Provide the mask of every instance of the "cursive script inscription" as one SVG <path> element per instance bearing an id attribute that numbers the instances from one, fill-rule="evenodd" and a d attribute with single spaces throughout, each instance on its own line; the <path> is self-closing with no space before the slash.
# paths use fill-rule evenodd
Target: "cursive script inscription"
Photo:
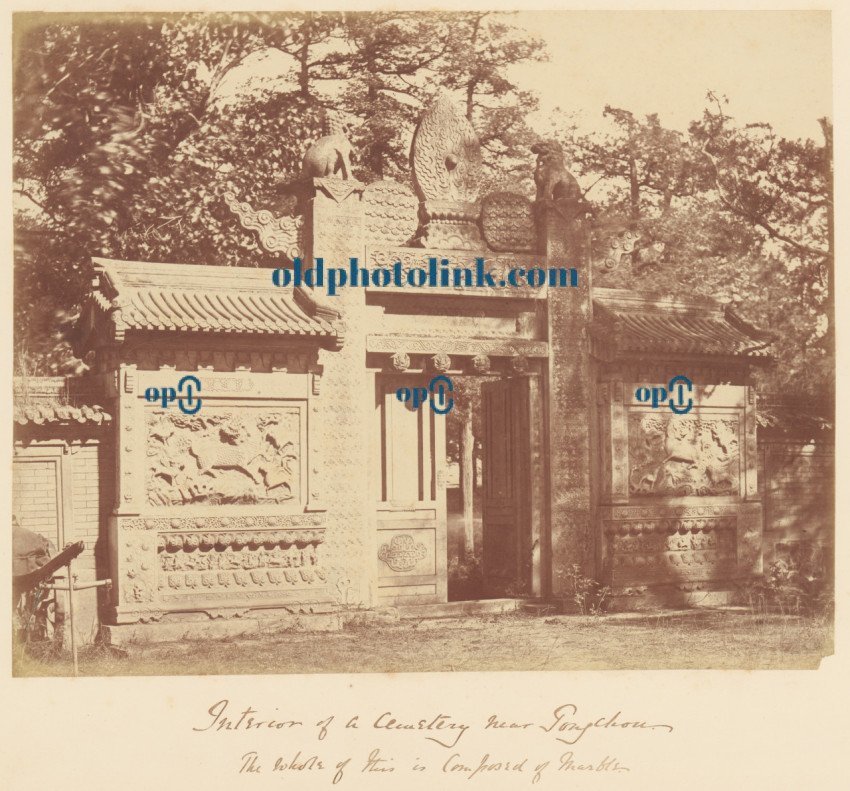
<path id="1" fill-rule="evenodd" d="M 621 712 L 617 712 L 609 717 L 600 717 L 593 721 L 588 721 L 584 723 L 572 721 L 569 717 L 575 717 L 578 713 L 578 708 L 573 704 L 563 704 L 555 709 L 553 713 L 553 721 L 548 725 L 539 726 L 545 733 L 568 733 L 573 738 L 556 736 L 557 740 L 569 745 L 574 745 L 582 738 L 589 729 L 599 728 L 604 729 L 615 728 L 638 729 L 664 729 L 668 732 L 673 732 L 673 726 L 666 724 L 649 724 L 644 721 L 620 721 Z"/>
<path id="2" fill-rule="evenodd" d="M 239 714 L 238 719 L 231 719 L 224 714 L 228 710 L 229 702 L 226 698 L 212 705 L 207 712 L 212 719 L 206 727 L 194 727 L 193 731 L 206 731 L 212 729 L 219 730 L 244 730 L 268 728 L 273 729 L 287 729 L 303 725 L 302 721 L 288 720 L 255 720 L 252 715 L 259 713 L 249 706 Z"/>
<path id="3" fill-rule="evenodd" d="M 429 734 L 426 738 L 444 747 L 450 748 L 455 746 L 470 726 L 453 721 L 449 715 L 440 714 L 430 720 L 422 719 L 414 723 L 407 723 L 401 722 L 392 717 L 392 712 L 384 712 L 375 721 L 373 725 L 374 729 L 395 730 L 458 731 L 452 740 L 447 733 L 445 741 Z"/>

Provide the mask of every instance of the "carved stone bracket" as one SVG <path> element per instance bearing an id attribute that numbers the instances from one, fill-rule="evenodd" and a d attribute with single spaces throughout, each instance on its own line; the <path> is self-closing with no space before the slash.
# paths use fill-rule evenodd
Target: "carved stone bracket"
<path id="1" fill-rule="evenodd" d="M 396 352 L 391 355 L 390 361 L 394 370 L 402 372 L 407 370 L 410 368 L 411 362 L 409 355 L 403 352 Z"/>

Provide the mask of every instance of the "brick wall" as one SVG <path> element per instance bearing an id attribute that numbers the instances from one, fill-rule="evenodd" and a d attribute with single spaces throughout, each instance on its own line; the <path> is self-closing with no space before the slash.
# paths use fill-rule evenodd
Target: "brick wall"
<path id="1" fill-rule="evenodd" d="M 105 462 L 109 447 L 101 442 L 101 437 L 74 438 L 74 428 L 52 427 L 48 433 L 42 428 L 37 439 L 30 437 L 16 443 L 13 467 L 13 511 L 22 526 L 45 536 L 59 549 L 69 542 L 84 540 L 86 550 L 72 565 L 79 582 L 106 577 L 106 522 L 112 503 L 112 478 L 109 464 Z M 98 599 L 105 594 L 91 588 L 75 595 L 75 621 L 78 639 L 83 643 L 89 642 L 96 636 L 98 625 Z M 68 433 L 68 444 L 56 435 Z"/>
<path id="2" fill-rule="evenodd" d="M 13 466 L 13 512 L 22 527 L 45 536 L 57 549 L 61 548 L 62 540 L 59 521 L 61 516 L 57 499 L 57 461 L 25 458 L 17 461 Z"/>

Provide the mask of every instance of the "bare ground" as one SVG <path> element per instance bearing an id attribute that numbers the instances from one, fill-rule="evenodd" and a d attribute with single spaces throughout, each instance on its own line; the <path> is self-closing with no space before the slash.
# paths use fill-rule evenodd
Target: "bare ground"
<path id="1" fill-rule="evenodd" d="M 630 669 L 813 669 L 834 650 L 831 620 L 798 616 L 763 615 L 733 610 L 702 610 L 670 615 L 544 616 L 520 614 L 380 623 L 354 621 L 338 632 L 285 631 L 259 636 L 132 646 L 127 652 L 92 646 L 80 652 L 80 674 L 95 676 L 313 673 L 318 672 L 381 672 Z M 14 648 L 13 664 L 15 676 L 71 675 L 70 656 L 38 657 L 18 646 Z"/>

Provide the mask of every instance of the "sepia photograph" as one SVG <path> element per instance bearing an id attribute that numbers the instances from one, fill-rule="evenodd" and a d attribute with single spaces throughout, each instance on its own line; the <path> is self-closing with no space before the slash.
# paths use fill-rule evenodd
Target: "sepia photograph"
<path id="1" fill-rule="evenodd" d="M 12 677 L 205 676 L 611 670 L 815 670 L 835 651 L 835 341 L 832 14 L 826 10 L 646 11 L 385 8 L 368 10 L 16 12 L 11 27 L 13 268 L 11 449 Z M 192 716 L 194 731 L 238 728 L 243 707 L 222 694 Z M 554 705 L 537 723 L 548 735 L 579 714 Z M 666 738 L 667 720 L 647 716 L 653 739 Z M 431 725 L 454 738 L 449 718 Z M 255 772 L 249 751 L 239 772 Z"/>

